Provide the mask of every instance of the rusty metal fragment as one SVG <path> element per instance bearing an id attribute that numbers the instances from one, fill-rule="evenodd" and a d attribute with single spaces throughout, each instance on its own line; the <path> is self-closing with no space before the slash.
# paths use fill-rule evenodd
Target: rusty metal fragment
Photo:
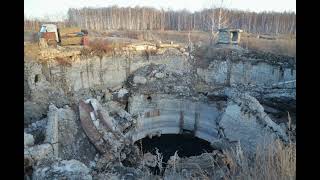
<path id="1" fill-rule="evenodd" d="M 93 143 L 100 153 L 105 153 L 106 146 L 105 148 L 104 146 L 104 141 L 101 135 L 96 128 L 93 123 L 90 116 L 90 112 L 92 112 L 94 111 L 92 107 L 84 102 L 85 101 L 80 101 L 79 105 L 80 119 L 81 125 L 84 130 L 85 134 L 88 136 L 89 140 Z"/>

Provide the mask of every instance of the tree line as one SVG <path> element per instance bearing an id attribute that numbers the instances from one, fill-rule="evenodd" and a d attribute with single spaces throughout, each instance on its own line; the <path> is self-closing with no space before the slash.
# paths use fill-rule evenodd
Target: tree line
<path id="1" fill-rule="evenodd" d="M 129 7 L 123 7 L 111 6 L 113 7 L 101 8 L 85 8 L 77 9 L 71 8 L 68 12 L 68 23 L 72 25 L 79 26 L 83 28 L 97 30 L 168 30 L 186 31 L 193 30 L 208 31 L 217 30 L 219 26 L 218 21 L 220 9 L 204 9 L 204 10 L 192 13 L 186 10 L 177 11 L 169 10 L 161 10 L 145 7 L 137 7 L 133 8 Z M 221 27 L 239 28 L 251 33 L 284 34 L 296 34 L 296 14 L 292 12 L 262 12 L 260 13 L 245 11 L 225 9 L 221 9 L 225 24 Z"/>
<path id="2" fill-rule="evenodd" d="M 70 26 L 69 24 L 64 21 L 56 22 L 47 21 L 43 21 L 35 19 L 31 20 L 32 19 L 25 19 L 24 22 L 24 31 L 39 32 L 40 30 L 41 25 L 44 24 L 54 24 L 61 28 Z"/>
<path id="3" fill-rule="evenodd" d="M 218 30 L 218 27 L 222 28 L 226 27 L 231 28 L 238 28 L 250 33 L 265 34 L 296 34 L 296 14 L 293 12 L 259 12 L 261 13 L 246 11 L 214 8 L 206 9 L 192 13 L 186 10 L 175 11 L 171 10 L 159 10 L 154 8 L 144 7 L 123 7 L 111 6 L 113 7 L 99 8 L 83 8 L 79 9 L 71 8 L 68 11 L 68 18 L 63 22 L 59 22 L 59 26 L 77 26 L 85 29 L 98 30 L 154 30 L 199 31 L 214 31 Z M 40 21 L 25 20 L 25 29 L 35 29 L 40 25 Z"/>

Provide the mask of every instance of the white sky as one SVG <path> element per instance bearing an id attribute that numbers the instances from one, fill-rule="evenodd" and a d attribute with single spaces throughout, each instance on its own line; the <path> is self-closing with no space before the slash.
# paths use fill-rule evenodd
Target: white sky
<path id="1" fill-rule="evenodd" d="M 147 6 L 151 7 L 177 10 L 186 9 L 192 12 L 194 11 L 198 11 L 204 8 L 209 8 L 212 1 L 217 2 L 217 4 L 219 0 L 24 0 L 24 12 L 27 17 L 32 17 L 39 18 L 47 16 L 50 17 L 54 16 L 57 18 L 61 18 L 66 17 L 66 13 L 69 8 L 94 7 L 106 7 L 112 5 L 117 5 L 121 7 L 126 7 L 130 6 L 133 7 L 138 5 L 141 6 Z M 257 11 L 255 12 L 265 11 L 291 11 L 296 12 L 296 0 L 223 0 L 227 2 L 223 4 L 229 8 L 234 9 Z"/>

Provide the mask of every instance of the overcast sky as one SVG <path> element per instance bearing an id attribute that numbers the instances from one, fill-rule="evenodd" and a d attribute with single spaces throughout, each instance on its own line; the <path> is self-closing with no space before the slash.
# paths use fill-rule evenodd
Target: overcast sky
<path id="1" fill-rule="evenodd" d="M 52 17 L 53 15 L 59 18 L 66 17 L 66 13 L 69 8 L 94 7 L 106 7 L 112 5 L 117 5 L 123 7 L 133 7 L 138 5 L 141 6 L 147 6 L 151 7 L 177 10 L 186 9 L 192 12 L 201 10 L 201 9 L 210 7 L 210 1 L 218 2 L 220 0 L 24 0 L 24 12 L 27 17 L 41 18 L 47 16 Z M 227 2 L 225 4 L 228 8 L 235 9 L 255 11 L 257 12 L 264 11 L 291 11 L 296 12 L 296 0 L 223 0 Z"/>

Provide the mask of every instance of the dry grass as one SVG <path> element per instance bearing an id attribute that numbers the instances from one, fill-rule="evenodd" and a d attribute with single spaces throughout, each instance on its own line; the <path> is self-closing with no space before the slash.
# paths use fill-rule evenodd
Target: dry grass
<path id="1" fill-rule="evenodd" d="M 144 40 L 144 34 L 140 32 L 141 33 L 134 31 L 125 31 L 124 33 L 124 37 L 128 37 L 128 38 L 140 40 Z"/>
<path id="2" fill-rule="evenodd" d="M 92 54 L 100 56 L 105 55 L 114 55 L 116 51 L 120 51 L 129 44 L 127 43 L 129 42 L 115 41 L 109 41 L 104 39 L 100 39 L 96 38 L 96 39 L 90 41 L 88 47 L 89 47 L 89 51 L 93 53 Z"/>
<path id="3" fill-rule="evenodd" d="M 169 43 L 170 41 L 182 43 L 188 43 L 189 39 L 189 31 L 151 31 L 145 30 L 147 31 L 139 30 L 126 30 L 124 31 L 110 31 L 106 33 L 102 34 L 105 36 L 114 37 L 118 37 L 127 38 L 145 41 L 157 41 L 162 40 L 160 41 L 165 42 Z M 191 31 L 190 36 L 191 41 L 194 42 L 204 41 L 208 41 L 210 36 L 210 33 L 199 31 Z"/>
<path id="4" fill-rule="evenodd" d="M 56 57 L 55 59 L 58 63 L 58 64 L 62 66 L 71 67 L 72 65 L 72 63 L 71 63 L 69 58 L 64 58 Z"/>
<path id="5" fill-rule="evenodd" d="M 269 52 L 281 55 L 286 55 L 296 57 L 296 38 L 292 35 L 281 35 L 275 38 L 277 40 L 259 39 L 255 35 L 243 33 L 241 36 L 240 46 L 253 50 L 257 50 Z M 158 38 L 163 41 L 172 41 L 184 43 L 188 43 L 189 38 L 188 37 L 189 32 L 185 31 L 180 32 L 174 31 L 154 31 L 153 34 Z M 190 34 L 190 39 L 193 43 L 197 43 L 201 41 L 201 42 L 205 44 L 209 44 L 212 39 L 217 39 L 212 37 L 211 33 L 207 32 L 192 31 Z"/>
<path id="6" fill-rule="evenodd" d="M 296 144 L 294 143 L 284 144 L 281 140 L 276 140 L 270 143 L 265 142 L 258 145 L 256 152 L 254 156 L 250 158 L 243 153 L 241 149 L 240 144 L 234 149 L 228 150 L 223 152 L 223 161 L 224 166 L 219 166 L 218 159 L 216 159 L 212 155 L 212 172 L 208 169 L 201 169 L 200 164 L 194 163 L 194 166 L 193 175 L 189 174 L 188 179 L 196 176 L 201 179 L 212 179 L 219 170 L 225 169 L 226 164 L 228 166 L 227 171 L 225 171 L 224 179 L 251 180 L 291 180 L 296 179 Z M 180 171 L 176 171 L 176 163 L 175 161 L 177 154 L 176 152 L 173 159 L 173 171 L 166 175 L 166 179 L 185 179 L 187 175 Z M 162 166 L 162 156 L 157 150 L 156 154 L 157 160 L 157 166 L 160 170 L 160 172 L 164 170 Z M 162 175 L 161 173 L 158 175 Z"/>
<path id="7" fill-rule="evenodd" d="M 256 152 L 255 158 L 251 161 L 241 153 L 241 150 L 234 150 L 226 152 L 225 153 L 230 162 L 230 171 L 232 179 L 251 179 L 272 180 L 276 179 L 281 180 L 287 180 L 296 179 L 296 146 L 294 143 L 290 143 L 287 145 L 283 144 L 280 140 L 277 140 L 269 144 L 259 145 Z"/>
<path id="8" fill-rule="evenodd" d="M 32 59 L 36 59 L 38 56 L 40 49 L 38 43 L 26 43 L 28 44 L 24 45 L 24 55 L 31 58 Z"/>
<path id="9" fill-rule="evenodd" d="M 189 41 L 189 31 L 179 31 L 181 32 L 175 31 L 156 31 L 152 33 L 159 39 L 164 42 L 169 42 L 171 41 L 181 43 L 188 43 Z M 210 33 L 198 31 L 191 31 L 190 34 L 190 39 L 193 43 L 204 42 L 208 43 L 210 39 Z"/>
<path id="10" fill-rule="evenodd" d="M 129 38 L 131 39 L 144 40 L 145 38 L 145 31 L 129 30 L 124 30 L 120 31 L 112 31 L 106 32 L 103 34 L 104 36 L 115 37 Z"/>
<path id="11" fill-rule="evenodd" d="M 283 35 L 276 37 L 276 40 L 260 39 L 253 35 L 244 33 L 241 35 L 240 46 L 253 50 L 257 50 L 269 52 L 281 55 L 286 55 L 296 57 L 296 38 L 292 35 Z M 184 43 L 188 43 L 189 39 L 188 36 L 189 32 L 185 31 L 180 32 L 174 31 L 155 31 L 151 32 L 162 41 L 172 41 Z M 211 33 L 207 32 L 192 31 L 190 34 L 190 39 L 193 43 L 197 43 L 201 41 L 201 42 L 205 44 L 209 44 L 212 39 L 217 39 L 212 37 Z"/>
<path id="12" fill-rule="evenodd" d="M 113 44 L 111 44 L 106 41 L 102 39 L 96 39 L 94 40 L 89 42 L 89 45 L 88 45 L 91 50 L 92 51 L 98 54 L 105 54 L 112 53 L 114 51 L 114 47 L 111 45 Z"/>
<path id="13" fill-rule="evenodd" d="M 101 36 L 113 36 L 132 39 L 136 40 L 157 41 L 161 40 L 163 42 L 168 43 L 172 41 L 180 43 L 188 43 L 190 38 L 191 42 L 196 44 L 200 42 L 204 45 L 206 44 L 210 44 L 210 42 L 214 42 L 217 38 L 212 37 L 212 34 L 209 32 L 195 31 L 191 31 L 189 37 L 189 31 L 144 31 L 127 30 L 123 31 L 110 31 L 106 32 Z M 240 46 L 247 49 L 264 51 L 273 53 L 281 55 L 287 55 L 291 56 L 296 57 L 296 39 L 294 35 L 280 35 L 276 37 L 275 36 L 276 40 L 261 39 L 257 38 L 257 35 L 244 33 L 241 34 Z"/>
<path id="14" fill-rule="evenodd" d="M 275 40 L 260 39 L 255 37 L 249 36 L 245 36 L 241 38 L 240 45 L 244 48 L 245 48 L 253 50 L 259 50 L 273 53 L 282 55 L 286 55 L 296 57 L 296 39 L 287 37 L 278 38 Z"/>

